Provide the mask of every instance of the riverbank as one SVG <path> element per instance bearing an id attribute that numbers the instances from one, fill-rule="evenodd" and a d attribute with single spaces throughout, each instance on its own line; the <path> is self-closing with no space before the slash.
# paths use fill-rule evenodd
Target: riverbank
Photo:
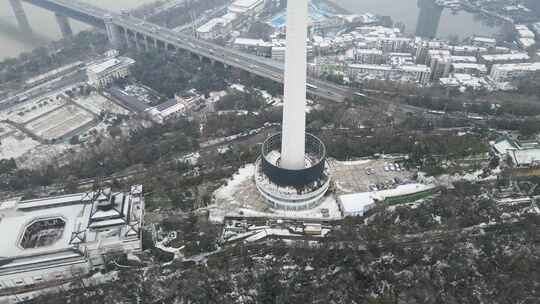
<path id="1" fill-rule="evenodd" d="M 494 12 L 478 7 L 466 2 L 460 2 L 462 6 L 464 11 L 474 14 L 476 14 L 480 13 L 496 19 L 503 22 L 510 24 L 514 24 L 514 20 L 512 18 L 504 16 L 495 12 Z"/>

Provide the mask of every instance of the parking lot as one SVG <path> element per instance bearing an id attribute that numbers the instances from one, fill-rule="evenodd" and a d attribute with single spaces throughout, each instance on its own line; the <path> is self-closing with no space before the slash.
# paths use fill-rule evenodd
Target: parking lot
<path id="1" fill-rule="evenodd" d="M 115 114 L 119 114 L 128 115 L 129 111 L 118 105 L 104 96 L 100 94 L 94 92 L 87 96 L 80 96 L 73 99 L 75 103 L 91 112 L 96 115 L 98 115 L 104 111 L 109 112 Z"/>
<path id="2" fill-rule="evenodd" d="M 398 161 L 379 159 L 369 159 L 371 160 L 349 161 L 344 162 L 333 160 L 329 160 L 330 168 L 333 179 L 336 183 L 337 192 L 341 194 L 359 192 L 374 191 L 394 188 L 400 184 L 411 182 L 413 178 L 414 172 L 408 171 Z"/>

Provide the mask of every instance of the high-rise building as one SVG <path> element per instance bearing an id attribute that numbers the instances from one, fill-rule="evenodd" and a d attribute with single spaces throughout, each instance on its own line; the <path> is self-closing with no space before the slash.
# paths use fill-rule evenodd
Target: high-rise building
<path id="1" fill-rule="evenodd" d="M 416 36 L 427 38 L 435 38 L 438 30 L 439 25 L 443 10 L 443 7 L 437 4 L 435 0 L 418 0 L 419 14 L 416 29 Z"/>
<path id="2" fill-rule="evenodd" d="M 284 99 L 282 133 L 271 136 L 263 143 L 261 156 L 257 163 L 256 170 L 256 185 L 260 192 L 274 209 L 299 210 L 307 209 L 317 206 L 329 188 L 330 178 L 326 161 L 326 149 L 321 140 L 305 131 L 306 109 L 306 86 L 317 90 L 316 86 L 307 83 L 307 46 L 306 42 L 308 23 L 308 0 L 287 1 L 287 30 L 285 60 Z"/>

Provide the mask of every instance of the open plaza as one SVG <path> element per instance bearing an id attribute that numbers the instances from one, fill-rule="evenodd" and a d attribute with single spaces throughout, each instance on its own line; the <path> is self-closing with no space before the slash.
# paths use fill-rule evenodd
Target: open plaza
<path id="1" fill-rule="evenodd" d="M 340 219 L 348 215 L 361 215 L 378 203 L 406 203 L 416 194 L 421 193 L 429 196 L 435 188 L 435 185 L 417 183 L 414 177 L 416 172 L 406 169 L 396 159 L 369 159 L 353 161 L 340 161 L 328 159 L 329 167 L 333 187 L 315 207 L 310 209 L 297 211 L 280 210 L 272 207 L 260 193 L 254 183 L 255 173 L 255 165 L 248 165 L 242 168 L 223 186 L 214 193 L 215 203 L 207 208 L 210 214 L 210 219 L 215 222 L 222 222 L 227 218 L 246 217 L 277 218 L 307 220 L 322 220 L 327 221 Z"/>

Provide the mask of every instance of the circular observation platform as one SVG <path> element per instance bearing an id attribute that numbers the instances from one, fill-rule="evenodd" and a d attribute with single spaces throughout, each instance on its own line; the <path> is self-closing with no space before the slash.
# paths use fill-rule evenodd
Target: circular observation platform
<path id="1" fill-rule="evenodd" d="M 265 199 L 270 203 L 273 208 L 285 210 L 304 210 L 313 208 L 319 205 L 321 200 L 328 190 L 330 183 L 330 176 L 326 159 L 326 148 L 320 139 L 310 134 L 306 134 L 305 161 L 305 169 L 291 170 L 280 167 L 281 153 L 281 132 L 268 138 L 262 145 L 261 155 L 256 163 L 255 182 L 258 189 Z"/>

